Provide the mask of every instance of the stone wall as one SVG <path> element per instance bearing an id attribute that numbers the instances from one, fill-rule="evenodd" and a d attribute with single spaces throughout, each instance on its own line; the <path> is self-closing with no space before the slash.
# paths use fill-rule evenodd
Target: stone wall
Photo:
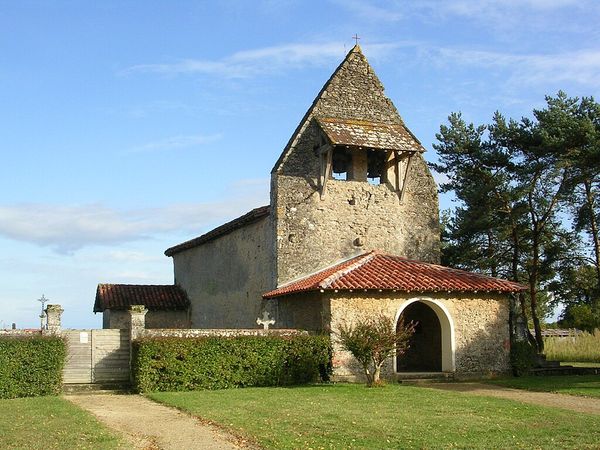
<path id="1" fill-rule="evenodd" d="M 11 330 L 0 329 L 0 337 L 22 337 L 37 336 L 43 334 L 41 330 L 37 329 L 19 329 Z"/>
<path id="2" fill-rule="evenodd" d="M 162 328 L 189 328 L 190 322 L 188 311 L 148 311 L 145 319 L 146 327 L 155 329 Z M 129 329 L 130 315 L 129 311 L 113 310 L 105 310 L 103 313 L 103 329 Z"/>
<path id="3" fill-rule="evenodd" d="M 328 180 L 324 199 L 320 198 L 317 181 L 320 173 L 319 157 L 315 150 L 319 141 L 319 130 L 314 118 L 319 117 L 366 120 L 394 124 L 403 123 L 393 104 L 385 96 L 382 85 L 361 52 L 352 52 L 328 82 L 294 135 L 272 173 L 271 190 L 271 205 L 274 212 L 277 243 L 277 281 L 278 285 L 357 253 L 376 248 L 394 254 L 429 262 L 439 263 L 439 224 L 437 187 L 421 154 L 414 155 L 410 169 L 405 195 L 402 203 L 390 183 L 372 185 L 364 181 L 348 181 Z"/>
<path id="4" fill-rule="evenodd" d="M 508 316 L 509 312 L 509 296 L 482 293 L 468 295 L 448 294 L 430 294 L 421 296 L 401 293 L 389 294 L 341 293 L 330 296 L 332 338 L 334 342 L 334 369 L 336 378 L 343 380 L 354 380 L 362 378 L 361 369 L 352 356 L 347 352 L 343 351 L 336 340 L 336 333 L 342 323 L 352 324 L 357 319 L 378 314 L 384 314 L 395 319 L 401 307 L 416 299 L 421 299 L 426 302 L 436 302 L 445 308 L 453 324 L 454 336 L 454 355 L 455 373 L 457 377 L 471 377 L 509 373 L 509 355 L 510 345 Z M 395 372 L 394 361 L 389 361 L 384 368 L 384 376 L 392 379 Z M 442 350 L 446 352 L 451 351 L 449 347 Z"/>
<path id="5" fill-rule="evenodd" d="M 308 292 L 308 293 L 284 296 L 274 301 L 271 310 L 276 322 L 272 327 L 279 328 L 295 328 L 319 333 L 329 330 L 329 325 L 331 320 L 329 308 L 329 299 L 316 292 Z"/>
<path id="6" fill-rule="evenodd" d="M 372 185 L 365 182 L 328 180 L 326 197 L 322 200 L 315 186 L 315 180 L 307 180 L 302 177 L 278 175 L 276 204 L 277 228 L 278 285 L 336 262 L 367 250 L 378 249 L 388 253 L 428 262 L 439 263 L 439 228 L 437 195 L 435 185 L 422 158 L 417 155 L 411 167 L 410 180 L 403 203 L 399 202 L 397 193 L 388 184 Z"/>
<path id="7" fill-rule="evenodd" d="M 292 336 L 306 334 L 304 331 L 292 329 L 272 329 L 266 330 L 258 329 L 145 329 L 141 331 L 139 337 L 149 338 L 166 337 L 190 338 L 207 337 L 228 337 L 251 336 Z"/>
<path id="8" fill-rule="evenodd" d="M 191 328 L 256 328 L 256 320 L 261 314 L 266 304 L 261 295 L 274 287 L 274 272 L 273 237 L 270 217 L 268 216 L 258 221 L 247 225 L 199 246 L 173 254 L 175 283 L 185 290 L 191 302 Z"/>

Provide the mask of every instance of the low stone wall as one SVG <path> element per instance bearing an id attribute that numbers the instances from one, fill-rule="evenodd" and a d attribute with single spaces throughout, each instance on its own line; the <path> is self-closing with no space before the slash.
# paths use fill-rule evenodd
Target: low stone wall
<path id="1" fill-rule="evenodd" d="M 24 329 L 17 329 L 13 330 L 0 330 L 0 337 L 18 337 L 37 336 L 42 334 L 42 330 Z"/>
<path id="2" fill-rule="evenodd" d="M 284 336 L 307 335 L 309 332 L 292 329 L 271 329 L 267 330 L 259 329 L 144 329 L 139 333 L 138 338 L 145 338 L 173 337 L 186 338 L 209 337 L 228 337 L 251 336 Z"/>

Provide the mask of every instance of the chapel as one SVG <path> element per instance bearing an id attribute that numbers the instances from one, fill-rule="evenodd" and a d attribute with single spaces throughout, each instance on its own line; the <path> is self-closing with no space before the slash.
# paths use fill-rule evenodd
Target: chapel
<path id="1" fill-rule="evenodd" d="M 129 304 L 146 304 L 155 317 L 150 326 L 158 328 L 257 328 L 257 319 L 267 313 L 277 328 L 290 328 L 335 334 L 340 325 L 378 314 L 419 323 L 407 354 L 384 369 L 387 375 L 409 372 L 443 372 L 467 376 L 508 372 L 509 366 L 511 297 L 525 288 L 519 284 L 439 265 L 440 251 L 439 209 L 436 183 L 423 157 L 425 148 L 407 127 L 358 45 L 353 47 L 322 88 L 297 127 L 271 171 L 270 202 L 200 236 L 167 249 L 164 254 L 174 259 L 174 285 L 166 286 L 99 285 L 94 310 L 105 315 L 104 326 L 113 329 Z M 360 372 L 351 357 L 335 344 L 333 366 L 337 379 L 352 379 Z"/>

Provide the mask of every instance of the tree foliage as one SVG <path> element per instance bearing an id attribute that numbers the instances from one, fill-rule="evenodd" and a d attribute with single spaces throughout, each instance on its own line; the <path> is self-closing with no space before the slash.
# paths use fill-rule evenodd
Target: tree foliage
<path id="1" fill-rule="evenodd" d="M 529 338 L 540 353 L 543 349 L 541 323 L 556 284 L 568 279 L 568 272 L 588 261 L 600 275 L 600 261 L 598 187 L 600 183 L 600 106 L 591 98 L 570 98 L 560 91 L 556 97 L 546 97 L 546 108 L 533 111 L 533 118 L 507 119 L 497 112 L 490 124 L 481 125 L 467 124 L 459 113 L 450 114 L 447 125 L 441 125 L 434 147 L 439 153 L 439 162 L 431 165 L 435 170 L 447 176 L 448 181 L 441 186 L 441 192 L 453 192 L 460 203 L 443 217 L 443 262 L 449 265 L 505 278 L 522 283 L 529 288 L 519 299 L 522 314 L 531 320 L 536 335 Z"/>
<path id="2" fill-rule="evenodd" d="M 409 342 L 415 330 L 416 324 L 412 322 L 405 324 L 401 319 L 396 326 L 391 318 L 381 314 L 371 318 L 362 319 L 350 324 L 341 324 L 339 331 L 339 339 L 342 347 L 351 353 L 361 365 L 367 380 L 367 386 L 375 386 L 381 383 L 380 379 L 381 369 L 384 363 L 395 354 L 402 356 L 409 348 Z"/>

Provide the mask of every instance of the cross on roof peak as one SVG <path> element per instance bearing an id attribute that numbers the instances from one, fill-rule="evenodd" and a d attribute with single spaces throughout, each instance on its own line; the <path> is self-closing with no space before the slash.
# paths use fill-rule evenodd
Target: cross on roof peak
<path id="1" fill-rule="evenodd" d="M 357 34 L 356 32 L 355 35 L 352 37 L 355 41 L 355 45 L 358 45 L 358 41 L 361 39 Z"/>

